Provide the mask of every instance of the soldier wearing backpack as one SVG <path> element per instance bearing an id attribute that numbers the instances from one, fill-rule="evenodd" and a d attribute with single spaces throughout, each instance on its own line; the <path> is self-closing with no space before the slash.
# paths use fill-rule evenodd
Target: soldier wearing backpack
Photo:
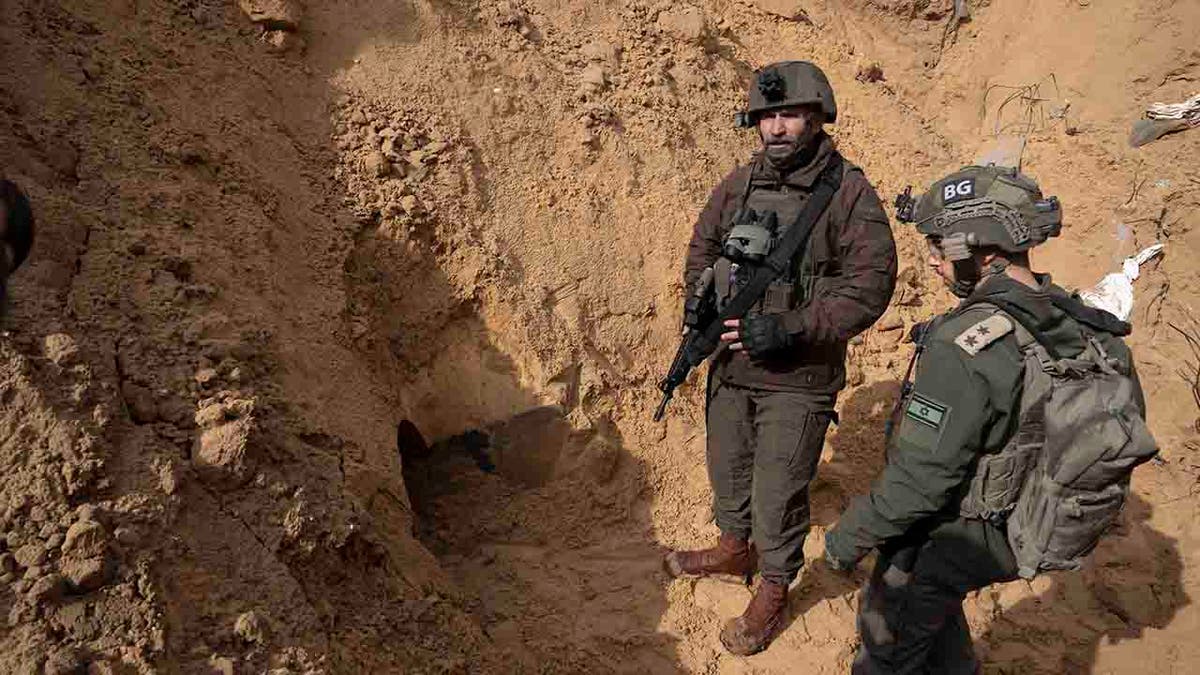
<path id="1" fill-rule="evenodd" d="M 996 582 L 1032 576 L 1046 569 L 1075 569 L 1119 513 L 1128 492 L 1130 471 L 1157 451 L 1145 425 L 1145 405 L 1129 349 L 1121 339 L 1131 328 L 1111 315 L 1088 307 L 1030 267 L 1027 250 L 1061 231 L 1061 213 L 1056 197 L 1044 198 L 1036 182 L 1012 169 L 969 166 L 939 181 L 919 200 L 897 199 L 901 220 L 914 221 L 929 244 L 929 265 L 963 301 L 956 309 L 914 329 L 916 376 L 910 386 L 906 383 L 888 428 L 888 463 L 867 497 L 857 498 L 826 537 L 826 561 L 835 569 L 848 570 L 874 548 L 880 555 L 861 598 L 858 622 L 862 644 L 851 671 L 855 673 L 979 673 L 961 603 L 968 592 Z"/>

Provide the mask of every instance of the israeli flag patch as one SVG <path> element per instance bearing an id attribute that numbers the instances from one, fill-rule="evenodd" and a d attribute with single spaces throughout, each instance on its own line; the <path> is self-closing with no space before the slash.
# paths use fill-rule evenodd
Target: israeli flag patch
<path id="1" fill-rule="evenodd" d="M 940 429 L 950 409 L 949 407 L 932 399 L 914 392 L 906 409 L 906 415 L 916 422 L 933 429 Z"/>

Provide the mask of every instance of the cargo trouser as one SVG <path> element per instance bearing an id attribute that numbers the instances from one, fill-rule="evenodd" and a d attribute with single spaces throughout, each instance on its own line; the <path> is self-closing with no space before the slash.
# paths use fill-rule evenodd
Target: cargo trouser
<path id="1" fill-rule="evenodd" d="M 1016 567 L 1002 530 L 980 521 L 958 520 L 916 545 L 881 553 L 860 598 L 858 621 L 861 646 L 852 666 L 851 675 L 975 675 L 983 671 L 974 653 L 969 627 L 962 606 L 967 593 L 994 583 L 1014 578 Z"/>
<path id="2" fill-rule="evenodd" d="M 810 526 L 809 485 L 815 474 L 828 425 L 834 418 L 835 395 L 771 391 L 739 387 L 714 381 L 710 383 L 707 410 L 707 464 L 713 493 L 716 524 L 723 533 L 753 540 L 758 550 L 762 577 L 781 584 L 791 583 L 803 565 L 803 545 Z"/>

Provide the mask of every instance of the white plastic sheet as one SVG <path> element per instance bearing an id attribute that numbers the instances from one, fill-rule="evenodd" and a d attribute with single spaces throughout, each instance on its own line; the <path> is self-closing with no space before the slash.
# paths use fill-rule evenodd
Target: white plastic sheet
<path id="1" fill-rule="evenodd" d="M 1081 298 L 1087 305 L 1107 311 L 1122 320 L 1128 320 L 1132 313 L 1134 305 L 1133 283 L 1140 275 L 1140 266 L 1161 253 L 1165 245 L 1159 243 L 1146 248 L 1134 256 L 1125 259 L 1122 264 L 1122 270 L 1105 276 L 1098 284 L 1080 293 Z"/>

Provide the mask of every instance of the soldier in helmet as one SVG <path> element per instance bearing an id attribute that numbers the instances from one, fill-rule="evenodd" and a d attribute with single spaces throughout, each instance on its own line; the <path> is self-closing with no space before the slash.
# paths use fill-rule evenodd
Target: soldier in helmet
<path id="1" fill-rule="evenodd" d="M 722 348 L 710 367 L 707 400 L 707 462 L 720 538 L 712 548 L 696 551 L 672 551 L 664 564 L 672 576 L 732 575 L 749 580 L 761 569 L 761 580 L 746 611 L 725 625 L 720 638 L 730 652 L 744 656 L 764 649 L 786 625 L 787 590 L 804 563 L 803 544 L 809 529 L 809 486 L 815 472 L 838 392 L 845 386 L 846 342 L 876 321 L 886 308 L 895 286 L 896 254 L 889 223 L 876 193 L 859 168 L 843 160 L 823 125 L 837 120 L 837 109 L 832 89 L 824 73 L 811 62 L 789 61 L 763 67 L 750 88 L 748 110 L 738 116 L 740 126 L 758 129 L 761 146 L 748 164 L 734 169 L 713 191 L 695 226 L 686 261 L 685 283 L 690 292 L 708 267 L 714 269 L 717 304 L 726 304 L 790 227 L 799 226 L 798 216 L 821 180 L 837 187 L 788 269 L 776 278 L 756 306 L 741 319 L 727 320 Z"/>
<path id="2" fill-rule="evenodd" d="M 1023 354 L 1036 334 L 1038 344 L 1063 359 L 1077 358 L 1094 339 L 1132 382 L 1136 403 L 1144 416 L 1144 405 L 1129 350 L 1117 336 L 1129 333 L 1129 326 L 1106 313 L 1084 307 L 1044 275 L 1032 272 L 1027 251 L 1061 230 L 1061 212 L 1057 198 L 1045 198 L 1035 181 L 1011 168 L 969 166 L 938 181 L 917 202 L 898 200 L 900 219 L 913 221 L 929 243 L 928 265 L 963 302 L 954 310 L 914 329 L 916 373 L 910 388 L 907 383 L 893 416 L 895 434 L 888 439 L 888 463 L 867 497 L 857 498 L 825 537 L 826 561 L 836 569 L 849 570 L 873 548 L 880 553 L 860 603 L 859 630 L 863 641 L 851 671 L 858 675 L 890 673 L 980 673 L 961 604 L 967 592 L 1017 576 L 1018 566 L 1006 534 L 1005 511 L 989 512 L 979 506 L 987 495 L 979 486 L 1001 485 L 1016 470 L 990 458 L 1011 456 L 1032 419 L 1021 399 L 1026 383 Z"/>

